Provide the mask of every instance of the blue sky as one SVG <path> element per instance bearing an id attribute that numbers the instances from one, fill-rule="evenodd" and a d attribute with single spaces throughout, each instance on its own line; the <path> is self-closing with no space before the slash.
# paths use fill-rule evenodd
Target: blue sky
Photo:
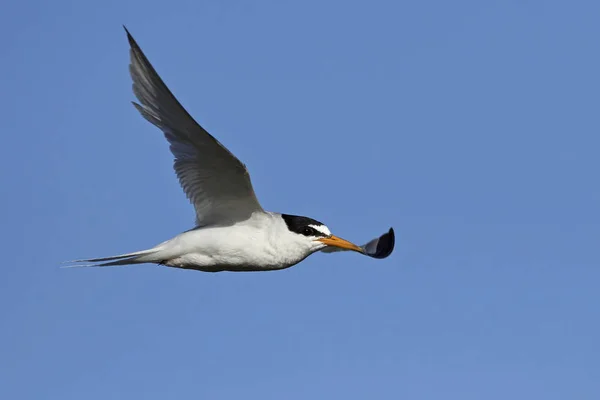
<path id="1" fill-rule="evenodd" d="M 600 230 L 599 145 L 600 54 L 598 50 L 600 3 L 591 1 L 303 1 L 188 1 L 16 2 L 5 3 L 0 18 L 2 95 L 0 160 L 3 264 L 0 282 L 0 398 L 15 399 L 250 399 L 363 398 L 452 399 L 600 399 L 599 244 Z M 146 265 L 108 269 L 59 269 L 60 262 L 76 258 L 110 255 L 147 248 L 193 226 L 193 213 L 175 179 L 166 140 L 132 108 L 126 37 L 120 25 L 125 23 L 172 90 L 194 117 L 248 165 L 258 195 L 265 209 L 309 216 L 322 221 L 341 236 L 361 243 L 394 226 L 398 245 L 390 259 L 375 260 L 353 254 L 315 255 L 293 268 L 281 272 L 211 274 Z"/>

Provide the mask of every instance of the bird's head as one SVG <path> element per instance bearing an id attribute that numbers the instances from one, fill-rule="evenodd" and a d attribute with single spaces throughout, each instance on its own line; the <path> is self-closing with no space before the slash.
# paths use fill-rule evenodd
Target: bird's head
<path id="1" fill-rule="evenodd" d="M 337 236 L 333 235 L 326 225 L 313 219 L 307 217 L 283 214 L 282 217 L 286 224 L 288 229 L 292 234 L 297 235 L 296 239 L 306 244 L 309 249 L 314 252 L 328 247 L 332 247 L 341 250 L 350 250 L 365 254 L 365 250 L 361 247 Z"/>

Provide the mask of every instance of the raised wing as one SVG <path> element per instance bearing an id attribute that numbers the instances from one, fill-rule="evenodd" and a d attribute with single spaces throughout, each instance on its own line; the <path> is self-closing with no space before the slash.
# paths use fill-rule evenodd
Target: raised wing
<path id="1" fill-rule="evenodd" d="M 360 246 L 362 249 L 364 254 L 373 258 L 382 259 L 388 257 L 393 251 L 395 243 L 395 236 L 393 228 L 390 228 L 388 232 L 372 240 L 365 244 Z M 321 250 L 322 252 L 329 253 L 341 251 L 346 251 L 348 250 L 337 247 L 329 246 Z"/>
<path id="2" fill-rule="evenodd" d="M 245 220 L 254 212 L 262 210 L 254 192 L 247 168 L 234 155 L 195 121 L 179 102 L 164 83 L 127 29 L 126 30 L 130 46 L 130 72 L 133 82 L 133 91 L 140 104 L 132 102 L 144 118 L 161 129 L 170 144 L 170 149 L 174 156 L 174 168 L 183 190 L 195 207 L 197 225 L 218 224 Z"/>

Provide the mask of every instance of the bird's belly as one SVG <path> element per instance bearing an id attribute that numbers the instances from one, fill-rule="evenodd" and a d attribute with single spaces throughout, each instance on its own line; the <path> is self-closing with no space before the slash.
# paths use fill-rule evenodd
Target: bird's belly
<path id="1" fill-rule="evenodd" d="M 188 254 L 163 262 L 163 265 L 176 268 L 197 270 L 207 272 L 218 272 L 227 271 L 242 272 L 278 270 L 288 268 L 296 264 L 297 262 L 292 263 L 279 261 L 275 259 L 267 259 L 266 257 L 259 261 L 254 259 L 226 257 L 228 259 L 219 259 L 219 257 L 212 256 L 208 257 L 203 254 L 193 254 Z"/>
<path id="2" fill-rule="evenodd" d="M 271 240 L 264 228 L 248 226 L 239 226 L 234 229 L 223 227 L 193 230 L 184 233 L 175 238 L 170 245 L 173 250 L 172 257 L 163 261 L 163 265 L 173 267 L 211 272 L 226 271 L 260 271 L 284 269 L 293 266 L 308 256 L 308 252 L 279 246 L 277 240 Z"/>
<path id="3" fill-rule="evenodd" d="M 288 268 L 303 260 L 287 260 L 269 253 L 243 252 L 238 254 L 224 254 L 214 253 L 209 255 L 201 253 L 189 253 L 166 261 L 161 264 L 171 267 L 186 269 L 194 269 L 199 271 L 210 272 L 233 271 L 239 272 L 246 271 L 270 271 Z"/>

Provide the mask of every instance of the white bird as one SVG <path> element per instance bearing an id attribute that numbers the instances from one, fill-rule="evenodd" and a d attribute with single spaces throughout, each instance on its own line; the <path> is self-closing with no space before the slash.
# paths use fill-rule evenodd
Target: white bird
<path id="1" fill-rule="evenodd" d="M 210 272 L 229 271 L 262 271 L 283 269 L 293 266 L 315 252 L 354 251 L 375 258 L 385 258 L 391 254 L 395 240 L 392 227 L 385 234 L 361 246 L 335 236 L 323 223 L 307 217 L 264 211 L 255 195 L 247 168 L 233 154 L 196 122 L 177 100 L 159 76 L 127 29 L 125 27 L 130 47 L 130 72 L 133 82 L 133 91 L 139 102 L 133 104 L 145 119 L 161 129 L 170 144 L 170 149 L 174 157 L 174 170 L 185 193 L 196 209 L 196 227 L 150 249 L 110 257 L 76 260 L 72 263 L 93 263 L 84 266 L 113 266 L 144 263 L 151 263 L 172 267 Z"/>

